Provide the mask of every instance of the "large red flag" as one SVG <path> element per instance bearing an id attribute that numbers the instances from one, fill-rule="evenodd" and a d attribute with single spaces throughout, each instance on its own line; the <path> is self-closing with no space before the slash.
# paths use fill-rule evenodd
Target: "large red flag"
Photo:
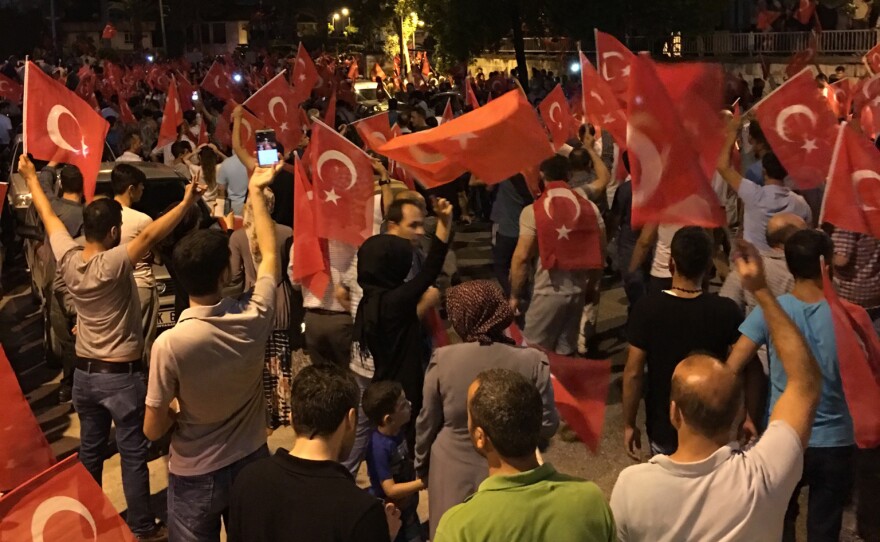
<path id="1" fill-rule="evenodd" d="M 183 74 L 178 71 L 175 78 L 178 88 L 178 96 L 181 102 L 182 110 L 187 111 L 194 109 L 192 97 L 196 89 Z"/>
<path id="2" fill-rule="evenodd" d="M 451 181 L 465 170 L 469 170 L 478 178 L 488 183 L 496 183 L 508 178 L 552 155 L 552 148 L 534 111 L 521 92 L 509 92 L 480 108 L 430 130 L 397 137 L 381 147 L 380 152 L 413 170 L 437 174 L 435 178 L 416 177 L 427 184 L 436 185 L 437 180 Z"/>
<path id="3" fill-rule="evenodd" d="M 245 109 L 243 112 L 241 120 L 241 142 L 243 147 L 250 153 L 254 153 L 256 150 L 256 131 L 259 130 L 266 129 L 266 126 L 260 119 L 253 115 Z"/>
<path id="4" fill-rule="evenodd" d="M 3 535 L 3 540 L 16 541 L 115 542 L 138 542 L 97 483 L 74 455 L 57 464 L 0 498 L 0 531 Z"/>
<path id="5" fill-rule="evenodd" d="M 284 77 L 284 70 L 263 86 L 242 104 L 251 110 L 257 118 L 262 119 L 270 127 L 275 130 L 277 139 L 284 147 L 286 151 L 294 149 L 298 144 L 301 138 L 301 133 L 297 126 L 295 115 L 301 102 L 296 95 L 290 88 Z"/>
<path id="6" fill-rule="evenodd" d="M 534 210 L 539 251 L 542 265 L 545 269 L 580 270 L 605 268 L 601 252 L 601 232 L 593 206 L 588 200 L 569 188 L 566 182 L 556 181 L 547 184 L 543 193 L 534 204 Z"/>
<path id="7" fill-rule="evenodd" d="M 357 247 L 372 234 L 374 180 L 371 160 L 367 154 L 324 123 L 315 120 L 312 129 L 311 147 L 315 213 L 317 218 L 317 235 L 322 238 L 338 240 Z"/>
<path id="8" fill-rule="evenodd" d="M 582 91 L 582 107 L 590 123 L 610 133 L 619 146 L 626 147 L 626 113 L 612 89 L 594 68 L 582 51 L 580 55 Z"/>
<path id="9" fill-rule="evenodd" d="M 595 36 L 597 55 L 597 68 L 602 77 L 608 84 L 620 102 L 626 104 L 631 69 L 630 65 L 635 56 L 628 48 L 611 35 L 595 30 Z"/>
<path id="10" fill-rule="evenodd" d="M 840 375 L 845 397 L 853 422 L 855 440 L 859 447 L 868 449 L 880 446 L 880 339 L 867 312 L 861 307 L 838 298 L 835 290 L 827 274 L 823 268 L 823 287 L 825 296 L 831 310 L 837 349 L 837 353 Z"/>
<path id="11" fill-rule="evenodd" d="M 847 77 L 834 83 L 829 87 L 834 94 L 839 107 L 838 118 L 846 118 L 850 115 L 854 98 L 855 88 L 852 78 Z"/>
<path id="12" fill-rule="evenodd" d="M 300 42 L 293 70 L 291 82 L 294 86 L 297 94 L 304 98 L 308 98 L 319 79 L 319 74 L 312 59 Z"/>
<path id="13" fill-rule="evenodd" d="M 178 129 L 183 121 L 183 109 L 180 101 L 176 81 L 172 80 L 168 87 L 168 91 L 158 138 L 157 143 L 157 147 L 161 148 L 177 140 L 179 131 Z"/>
<path id="14" fill-rule="evenodd" d="M 389 120 L 389 114 L 387 111 L 357 121 L 351 125 L 356 129 L 358 134 L 368 148 L 375 152 L 384 144 L 393 138 Z"/>
<path id="15" fill-rule="evenodd" d="M 302 284 L 318 297 L 322 297 L 330 282 L 325 255 L 320 240 L 317 235 L 314 194 L 312 185 L 308 178 L 302 163 L 297 155 L 295 159 L 294 190 L 294 253 L 292 278 Z"/>
<path id="16" fill-rule="evenodd" d="M 815 61 L 817 55 L 819 44 L 819 34 L 815 31 L 810 33 L 809 40 L 806 48 L 794 54 L 789 61 L 785 71 L 788 77 L 793 77 Z"/>
<path id="17" fill-rule="evenodd" d="M 700 158 L 689 137 L 682 137 L 686 132 L 669 95 L 656 72 L 652 61 L 646 57 L 640 56 L 633 59 L 631 66 L 627 145 L 632 169 L 633 189 L 632 224 L 637 226 L 649 223 L 664 223 L 718 227 L 726 222 L 722 207 L 710 185 L 710 179 L 700 166 Z"/>
<path id="18" fill-rule="evenodd" d="M 539 110 L 545 125 L 548 129 L 555 148 L 558 149 L 564 145 L 568 139 L 577 134 L 577 127 L 569 109 L 567 101 L 560 83 L 543 99 L 539 105 Z"/>
<path id="19" fill-rule="evenodd" d="M 9 491 L 45 470 L 55 463 L 55 457 L 21 389 L 3 348 L 0 346 L 0 415 L 0 493 Z M 3 183 L 0 187 L 0 196 L 5 197 L 7 184 Z"/>
<path id="20" fill-rule="evenodd" d="M 826 177 L 831 160 L 836 132 L 837 119 L 818 89 L 810 69 L 804 69 L 795 77 L 787 81 L 756 105 L 753 109 L 766 137 L 774 152 L 797 185 L 805 189 L 818 187 Z"/>
<path id="21" fill-rule="evenodd" d="M 876 74 L 880 73 L 880 44 L 875 46 L 864 55 L 863 60 L 865 64 L 868 68 L 872 74 Z"/>
<path id="22" fill-rule="evenodd" d="M 816 3 L 812 0 L 799 0 L 799 5 L 797 10 L 795 16 L 800 23 L 805 25 L 808 24 L 815 14 L 816 8 Z"/>
<path id="23" fill-rule="evenodd" d="M 444 123 L 452 120 L 455 118 L 451 103 L 451 98 L 448 98 L 447 103 L 444 109 L 442 116 L 442 120 Z"/>
<path id="24" fill-rule="evenodd" d="M 40 160 L 53 160 L 78 166 L 83 175 L 85 196 L 88 202 L 92 200 L 109 124 L 92 107 L 29 61 L 26 66 L 24 101 L 24 149 Z"/>
<path id="25" fill-rule="evenodd" d="M 239 103 L 245 99 L 240 89 L 235 83 L 225 65 L 216 60 L 210 68 L 200 86 L 204 90 L 221 99 L 226 100 L 234 100 Z"/>
<path id="26" fill-rule="evenodd" d="M 880 239 L 880 152 L 867 138 L 842 124 L 839 128 L 821 212 L 820 223 L 827 222 L 845 230 L 862 233 Z"/>
<path id="27" fill-rule="evenodd" d="M 773 23 L 781 16 L 781 12 L 777 11 L 772 11 L 765 9 L 759 9 L 757 14 L 756 27 L 762 32 L 769 32 L 772 28 Z"/>
<path id="28" fill-rule="evenodd" d="M 3 74 L 0 74 L 0 97 L 14 103 L 19 103 L 22 101 L 23 93 L 23 89 L 22 85 Z"/>

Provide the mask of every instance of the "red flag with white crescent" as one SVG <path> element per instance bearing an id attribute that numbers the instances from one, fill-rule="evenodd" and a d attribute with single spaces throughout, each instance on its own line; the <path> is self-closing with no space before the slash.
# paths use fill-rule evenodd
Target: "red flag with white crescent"
<path id="1" fill-rule="evenodd" d="M 161 148 L 177 140 L 179 131 L 179 127 L 183 122 L 183 108 L 178 93 L 178 89 L 176 81 L 172 80 L 168 87 L 168 91 L 158 138 L 157 143 L 157 147 Z"/>
<path id="2" fill-rule="evenodd" d="M 597 69 L 603 79 L 610 87 L 621 104 L 626 104 L 629 82 L 631 71 L 630 65 L 635 56 L 627 47 L 611 35 L 595 30 L 595 36 L 597 55 Z"/>
<path id="3" fill-rule="evenodd" d="M 542 267 L 546 269 L 579 270 L 605 268 L 601 252 L 601 231 L 597 219 L 598 210 L 595 205 L 572 189 L 563 180 L 546 183 L 544 191 L 534 204 L 534 211 L 539 252 Z"/>
<path id="4" fill-rule="evenodd" d="M 0 97 L 14 103 L 19 103 L 22 101 L 23 93 L 23 86 L 5 75 L 0 74 Z"/>
<path id="5" fill-rule="evenodd" d="M 384 144 L 393 138 L 389 120 L 389 114 L 387 111 L 357 121 L 351 124 L 355 129 L 367 148 L 375 152 Z"/>
<path id="6" fill-rule="evenodd" d="M 286 152 L 297 147 L 301 139 L 301 133 L 296 125 L 297 123 L 295 115 L 301 103 L 296 94 L 289 86 L 284 77 L 284 70 L 259 89 L 242 104 L 251 110 L 256 117 L 262 120 L 271 128 L 275 130 L 277 139 L 284 147 Z"/>
<path id="7" fill-rule="evenodd" d="M 818 52 L 819 42 L 819 34 L 813 30 L 810 34 L 806 48 L 795 53 L 790 59 L 785 71 L 787 76 L 791 78 L 795 76 L 810 65 L 814 63 Z"/>
<path id="8" fill-rule="evenodd" d="M 324 245 L 318 237 L 317 232 L 314 193 L 314 187 L 308 178 L 303 164 L 297 155 L 295 159 L 294 188 L 294 220 L 293 267 L 292 276 L 293 280 L 302 284 L 311 292 L 317 296 L 322 297 L 330 283 L 330 279 Z"/>
<path id="9" fill-rule="evenodd" d="M 831 160 L 836 133 L 837 119 L 817 87 L 811 71 L 806 69 L 776 89 L 753 108 L 764 133 L 774 152 L 799 188 L 808 189 L 820 186 L 826 178 Z"/>
<path id="10" fill-rule="evenodd" d="M 582 86 L 582 109 L 585 113 L 590 123 L 610 133 L 619 146 L 626 146 L 626 112 L 609 84 L 602 78 L 589 61 L 582 51 L 580 55 L 580 67 Z"/>
<path id="11" fill-rule="evenodd" d="M 241 90 L 238 86 L 232 79 L 232 75 L 228 70 L 226 66 L 218 61 L 214 61 L 202 82 L 200 86 L 202 89 L 223 100 L 234 100 L 239 103 L 244 100 L 244 96 Z"/>
<path id="12" fill-rule="evenodd" d="M 85 101 L 46 74 L 31 62 L 27 62 L 25 72 L 24 112 L 23 133 L 25 150 L 39 160 L 62 162 L 78 166 L 83 175 L 85 196 L 89 202 L 93 196 L 109 124 Z"/>
<path id="13" fill-rule="evenodd" d="M 256 131 L 265 129 L 268 127 L 258 118 L 245 109 L 242 114 L 240 127 L 241 133 L 241 145 L 250 153 L 256 152 Z"/>
<path id="14" fill-rule="evenodd" d="M 872 74 L 876 74 L 880 73 L 880 43 L 866 53 L 863 59 Z"/>
<path id="15" fill-rule="evenodd" d="M 330 127 L 319 121 L 314 121 L 310 146 L 317 234 L 321 238 L 338 240 L 357 247 L 372 234 L 374 178 L 371 160 L 367 154 Z"/>
<path id="16" fill-rule="evenodd" d="M 838 129 L 838 136 L 835 146 L 820 216 L 820 223 L 827 222 L 845 230 L 880 238 L 880 153 L 870 140 L 843 123 Z"/>
<path id="17" fill-rule="evenodd" d="M 567 143 L 566 141 L 577 134 L 577 127 L 569 109 L 567 101 L 560 84 L 557 85 L 541 102 L 538 108 L 545 125 L 549 132 L 555 148 L 558 149 Z"/>
<path id="18" fill-rule="evenodd" d="M 308 98 L 319 79 L 319 75 L 316 67 L 311 57 L 300 42 L 293 69 L 291 83 L 298 95 L 304 99 Z"/>
<path id="19" fill-rule="evenodd" d="M 4 540 L 19 541 L 111 542 L 138 542 L 136 538 L 96 482 L 78 459 L 77 455 L 73 455 L 51 467 L 0 498 L 0 526 Z"/>
<path id="20" fill-rule="evenodd" d="M 830 85 L 830 89 L 835 94 L 835 99 L 839 106 L 838 118 L 848 118 L 851 113 L 854 97 L 855 87 L 851 78 L 846 77 Z"/>
<path id="21" fill-rule="evenodd" d="M 799 4 L 795 14 L 796 19 L 802 24 L 806 25 L 812 20 L 816 10 L 816 3 L 812 0 L 799 0 Z"/>

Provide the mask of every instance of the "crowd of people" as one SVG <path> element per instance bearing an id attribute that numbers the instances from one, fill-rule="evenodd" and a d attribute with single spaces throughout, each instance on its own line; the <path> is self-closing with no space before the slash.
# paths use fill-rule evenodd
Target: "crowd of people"
<path id="1" fill-rule="evenodd" d="M 794 540 L 801 488 L 809 486 L 808 540 L 838 540 L 845 508 L 857 488 L 859 531 L 866 540 L 879 540 L 880 450 L 857 450 L 841 379 L 831 311 L 823 290 L 823 272 L 833 274 L 840 296 L 865 308 L 880 333 L 880 240 L 818 223 L 818 210 L 786 183 L 787 173 L 756 123 L 730 118 L 714 184 L 729 220 L 726 228 L 632 223 L 633 186 L 628 153 L 619 152 L 608 133 L 584 124 L 566 146 L 540 164 L 537 187 L 520 174 L 491 187 L 467 176 L 439 188 L 406 187 L 385 157 L 373 154 L 374 218 L 371 235 L 359 247 L 334 239 L 321 240 L 330 277 L 323 291 L 296 276 L 295 171 L 309 144 L 307 125 L 297 149 L 278 148 L 278 165 L 262 167 L 243 144 L 243 109 L 201 92 L 183 116 L 175 142 L 156 147 L 165 95 L 142 82 L 127 102 L 137 123 L 123 125 L 119 96 L 94 92 L 98 108 L 112 126 L 106 140 L 117 158 L 111 174 L 112 195 L 83 204 L 83 174 L 73 165 L 37 164 L 25 154 L 17 159 L 54 258 L 50 290 L 70 329 L 60 401 L 72 401 L 81 423 L 80 459 L 99 485 L 112 423 L 121 462 L 127 524 L 140 541 L 217 542 L 224 527 L 229 541 L 326 540 L 376 541 L 601 540 Z M 628 310 L 622 450 L 640 463 L 621 471 L 609 501 L 594 483 L 558 472 L 542 455 L 563 422 L 555 404 L 548 354 L 595 358 L 602 276 L 616 269 L 621 275 Z M 376 80 L 389 101 L 389 121 L 407 135 L 440 125 L 447 99 L 435 103 L 435 94 L 460 93 L 461 99 L 449 100 L 457 117 L 470 111 L 463 80 L 424 77 L 401 85 Z M 457 225 L 476 219 L 492 221 L 494 280 L 461 280 L 452 246 Z M 137 162 L 160 160 L 189 181 L 182 200 L 154 219 L 134 209 L 148 180 Z M 562 79 L 536 70 L 526 91 L 503 73 L 473 79 L 481 103 L 520 89 L 537 103 Z M 151 503 L 147 451 L 170 432 L 166 526 L 159 523 Z M 158 297 L 152 263 L 165 264 L 176 286 L 176 325 L 157 336 Z M 369 113 L 340 93 L 332 127 L 361 148 L 365 144 L 350 124 Z M 266 56 L 247 71 L 266 82 L 289 60 Z M 296 440 L 271 454 L 266 437 L 281 426 L 292 426 Z M 303 106 L 310 118 L 322 116 L 332 101 L 313 94 Z M 77 70 L 44 66 L 72 89 L 79 88 Z M 554 199 L 574 202 L 577 216 L 553 214 Z M 210 63 L 189 65 L 190 80 L 202 80 Z M 450 329 L 454 344 L 436 344 L 437 327 Z M 354 479 L 365 461 L 370 488 L 360 489 Z M 419 495 L 427 490 L 428 519 L 418 516 Z M 646 441 L 637 419 L 644 399 Z M 730 161 L 735 147 L 742 147 L 743 165 Z M 709 292 L 712 278 L 723 282 L 720 293 Z M 521 325 L 523 346 L 510 333 Z M 334 68 L 350 74 L 349 59 Z"/>

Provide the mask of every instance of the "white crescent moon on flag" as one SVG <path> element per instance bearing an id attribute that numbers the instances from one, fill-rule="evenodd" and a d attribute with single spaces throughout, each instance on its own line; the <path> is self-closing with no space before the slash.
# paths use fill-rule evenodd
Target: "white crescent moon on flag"
<path id="1" fill-rule="evenodd" d="M 31 522 L 31 534 L 33 542 L 44 542 L 44 529 L 50 518 L 58 512 L 67 511 L 73 512 L 83 517 L 90 525 L 92 532 L 92 540 L 97 540 L 97 531 L 95 519 L 91 513 L 80 501 L 70 497 L 64 496 L 56 496 L 47 499 L 40 504 L 34 512 Z"/>
<path id="2" fill-rule="evenodd" d="M 51 141 L 60 148 L 69 151 L 78 153 L 81 149 L 75 148 L 61 135 L 59 125 L 60 118 L 64 115 L 69 115 L 76 123 L 81 133 L 82 131 L 78 121 L 68 108 L 62 105 L 58 104 L 52 107 L 47 118 L 47 130 Z"/>
<path id="3" fill-rule="evenodd" d="M 605 101 L 604 100 L 595 90 L 591 90 L 590 92 L 590 96 L 594 98 L 595 100 L 599 102 L 599 104 L 604 106 L 605 105 Z"/>
<path id="4" fill-rule="evenodd" d="M 280 97 L 276 96 L 271 99 L 268 104 L 268 108 L 271 118 L 277 123 L 279 122 L 275 114 L 275 106 L 279 104 L 283 106 L 285 117 L 288 113 L 287 103 Z"/>
<path id="5" fill-rule="evenodd" d="M 664 168 L 664 160 L 653 141 L 632 125 L 628 125 L 627 136 L 627 147 L 634 154 L 638 161 L 640 173 L 639 177 L 638 190 L 633 190 L 633 198 L 635 203 L 641 205 L 650 199 L 659 186 Z"/>
<path id="6" fill-rule="evenodd" d="M 8 86 L 10 91 L 11 89 L 11 87 L 9 87 L 8 82 L 4 80 L 0 80 L 0 92 L 4 92 L 7 91 L 7 88 Z"/>
<path id="7" fill-rule="evenodd" d="M 214 81 L 214 85 L 217 89 L 221 88 L 219 82 L 220 75 L 215 75 L 213 81 Z"/>
<path id="8" fill-rule="evenodd" d="M 387 139 L 385 135 L 381 132 L 377 131 L 372 131 L 374 132 L 370 132 L 370 138 L 374 139 L 375 141 L 380 142 L 383 144 L 387 142 Z"/>
<path id="9" fill-rule="evenodd" d="M 563 123 L 554 117 L 554 112 L 561 109 L 561 105 L 557 102 L 553 102 L 550 106 L 548 111 L 548 115 L 550 120 L 555 123 L 561 128 Z"/>
<path id="10" fill-rule="evenodd" d="M 316 165 L 316 171 L 319 177 L 323 180 L 321 173 L 322 168 L 325 163 L 332 160 L 340 161 L 349 171 L 351 178 L 349 185 L 345 188 L 350 191 L 354 186 L 357 180 L 357 171 L 353 163 L 350 158 L 341 152 L 336 150 L 328 150 L 321 154 Z"/>
<path id="11" fill-rule="evenodd" d="M 241 121 L 242 125 L 247 129 L 247 136 L 242 140 L 244 141 L 248 141 L 251 139 L 253 131 L 252 127 L 248 120 L 242 117 Z"/>
<path id="12" fill-rule="evenodd" d="M 802 104 L 797 104 L 786 107 L 777 116 L 775 129 L 778 135 L 784 140 L 793 144 L 793 140 L 789 138 L 785 128 L 785 124 L 789 117 L 800 114 L 806 116 L 810 119 L 811 124 L 815 127 L 818 120 L 815 113 L 808 107 Z"/>
<path id="13" fill-rule="evenodd" d="M 552 188 L 547 192 L 547 196 L 543 204 L 545 213 L 552 219 L 552 216 L 550 212 L 550 202 L 555 197 L 562 197 L 569 200 L 574 204 L 576 212 L 574 220 L 576 222 L 580 216 L 581 208 L 576 196 L 571 190 L 560 188 Z"/>
<path id="14" fill-rule="evenodd" d="M 427 152 L 417 145 L 413 145 L 407 148 L 411 156 L 419 163 L 425 165 L 430 165 L 442 162 L 447 159 L 445 156 L 439 153 Z"/>
<path id="15" fill-rule="evenodd" d="M 603 78 L 608 82 L 616 77 L 609 77 L 607 67 L 607 60 L 610 58 L 620 58 L 621 60 L 625 60 L 622 53 L 615 51 L 610 51 L 602 54 L 602 72 Z"/>
<path id="16" fill-rule="evenodd" d="M 878 210 L 878 208 L 869 204 L 869 202 L 862 198 L 860 189 L 863 181 L 868 180 L 872 180 L 876 182 L 880 182 L 880 173 L 872 170 L 858 170 L 853 173 L 851 177 L 859 199 L 864 205 L 863 209 L 866 211 L 873 211 Z"/>
<path id="17" fill-rule="evenodd" d="M 872 96 L 870 94 L 870 90 L 873 85 L 876 81 L 880 80 L 880 75 L 877 75 L 868 80 L 862 87 L 862 94 L 866 100 L 870 100 Z"/>

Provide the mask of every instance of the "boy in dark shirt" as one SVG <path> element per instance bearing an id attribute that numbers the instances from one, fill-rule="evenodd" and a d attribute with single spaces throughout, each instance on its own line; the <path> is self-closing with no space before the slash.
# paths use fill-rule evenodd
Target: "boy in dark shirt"
<path id="1" fill-rule="evenodd" d="M 417 511 L 419 490 L 425 489 L 424 482 L 416 479 L 413 459 L 410 454 L 403 429 L 411 418 L 412 410 L 401 385 L 393 381 L 380 381 L 371 384 L 363 395 L 363 410 L 376 428 L 371 435 L 366 454 L 368 473 L 371 485 L 370 492 L 377 497 L 395 503 L 401 511 L 402 526 L 395 542 L 419 542 L 423 540 Z"/>

